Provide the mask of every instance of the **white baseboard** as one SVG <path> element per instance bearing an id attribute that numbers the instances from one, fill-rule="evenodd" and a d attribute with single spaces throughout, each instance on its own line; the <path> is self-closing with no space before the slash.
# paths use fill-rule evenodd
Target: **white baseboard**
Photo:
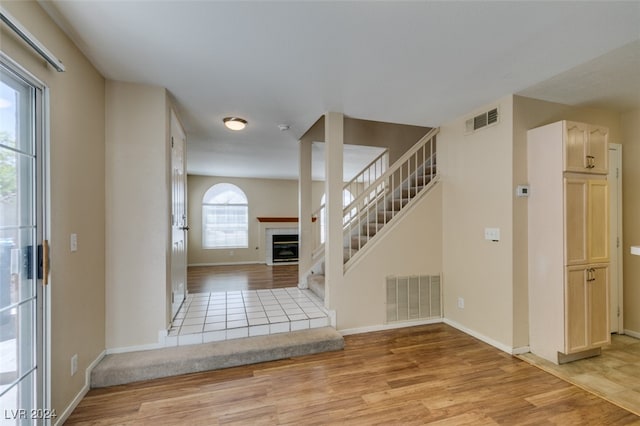
<path id="1" fill-rule="evenodd" d="M 514 355 L 519 355 L 523 354 L 528 353 L 530 352 L 530 348 L 529 346 L 525 346 L 523 347 L 519 347 L 513 348 L 511 354 Z"/>
<path id="2" fill-rule="evenodd" d="M 640 332 L 635 331 L 631 330 L 624 330 L 624 334 L 636 338 L 640 339 Z"/>
<path id="3" fill-rule="evenodd" d="M 489 337 L 463 326 L 456 322 L 445 318 L 443 322 L 463 332 L 484 342 L 500 350 L 509 354 L 513 355 L 516 350 L 522 349 L 520 348 L 515 349 L 502 343 L 495 340 Z"/>
<path id="4" fill-rule="evenodd" d="M 106 355 L 106 351 L 102 351 L 94 361 L 89 365 L 85 371 L 85 383 L 81 390 L 62 413 L 62 414 L 57 417 L 54 426 L 63 425 L 88 392 L 90 390 L 91 380 L 91 374 L 93 370 L 98 364 Z"/>
<path id="5" fill-rule="evenodd" d="M 198 263 L 190 264 L 186 265 L 189 267 L 198 266 L 227 266 L 238 265 L 259 264 L 266 264 L 266 262 L 262 261 L 243 261 L 239 262 L 230 262 L 208 263 Z"/>
<path id="6" fill-rule="evenodd" d="M 106 355 L 132 352 L 150 350 L 164 348 L 165 346 L 164 344 L 159 342 L 159 343 L 148 344 L 144 345 L 140 345 L 124 347 L 112 348 L 108 348 L 106 351 Z"/>
<path id="7" fill-rule="evenodd" d="M 437 318 L 435 319 L 410 321 L 398 323 L 386 324 L 379 325 L 337 330 L 341 335 L 346 336 L 344 335 L 358 334 L 370 332 L 390 330 L 394 329 L 410 327 L 414 326 L 440 323 L 444 322 L 442 318 Z"/>

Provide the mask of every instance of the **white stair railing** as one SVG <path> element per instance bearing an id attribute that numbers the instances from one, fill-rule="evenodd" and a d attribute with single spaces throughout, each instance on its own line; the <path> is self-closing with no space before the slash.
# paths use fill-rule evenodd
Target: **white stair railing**
<path id="1" fill-rule="evenodd" d="M 353 188 L 354 200 L 343 208 L 344 249 L 344 257 L 345 265 L 370 240 L 380 233 L 381 228 L 398 217 L 398 213 L 409 206 L 420 194 L 424 194 L 437 181 L 436 150 L 436 138 L 440 128 L 434 128 L 422 138 L 390 167 L 384 166 L 384 170 L 374 179 L 369 179 L 368 175 L 374 175 L 381 169 L 377 162 L 383 157 L 388 158 L 386 151 L 373 161 L 349 183 L 345 184 L 344 189 Z M 323 204 L 311 214 L 315 219 L 313 233 L 314 241 L 312 254 L 313 262 L 317 261 L 324 253 L 324 245 L 321 236 L 322 230 L 322 211 L 326 206 Z M 359 179 L 361 184 L 359 189 L 357 183 Z M 375 172 L 367 171 L 372 168 Z"/>
<path id="2" fill-rule="evenodd" d="M 349 191 L 352 197 L 356 198 L 362 193 L 386 171 L 388 167 L 388 149 L 386 149 L 381 153 L 360 171 L 359 173 L 343 186 L 343 190 Z M 324 203 L 312 213 L 312 218 L 316 219 L 313 226 L 313 237 L 314 239 L 312 247 L 314 247 L 312 257 L 316 258 L 323 248 L 323 242 L 322 233 L 324 229 L 322 221 L 322 212 L 325 207 Z"/>
<path id="3" fill-rule="evenodd" d="M 437 181 L 436 151 L 436 137 L 439 132 L 439 127 L 430 131 L 375 181 L 370 184 L 371 190 L 361 192 L 349 205 L 345 206 L 343 213 L 344 222 L 345 250 L 344 258 L 346 264 L 370 240 L 378 234 L 384 226 L 398 217 L 398 213 L 409 206 L 420 194 L 426 193 L 428 188 Z"/>

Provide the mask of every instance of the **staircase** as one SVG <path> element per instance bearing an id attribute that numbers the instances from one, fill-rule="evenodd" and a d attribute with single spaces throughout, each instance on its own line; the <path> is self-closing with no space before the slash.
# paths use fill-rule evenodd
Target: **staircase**
<path id="1" fill-rule="evenodd" d="M 435 127 L 390 167 L 378 174 L 376 179 L 363 182 L 356 198 L 348 205 L 344 207 L 343 213 L 344 233 L 343 258 L 345 270 L 367 251 L 365 248 L 388 231 L 390 225 L 401 219 L 404 213 L 432 188 L 438 180 L 436 160 L 436 139 L 439 129 Z M 324 300 L 325 263 L 324 258 L 324 244 L 319 244 L 313 253 L 314 265 L 307 276 L 307 287 Z M 355 178 L 357 182 L 360 176 L 371 175 L 371 171 L 366 168 Z M 344 188 L 354 188 L 353 179 Z M 324 206 L 323 204 L 313 215 L 317 217 Z"/>

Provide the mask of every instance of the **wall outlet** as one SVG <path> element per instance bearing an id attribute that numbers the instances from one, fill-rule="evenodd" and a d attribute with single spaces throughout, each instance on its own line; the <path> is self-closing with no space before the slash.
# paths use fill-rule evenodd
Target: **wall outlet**
<path id="1" fill-rule="evenodd" d="M 457 301 L 457 305 L 459 309 L 464 309 L 464 298 L 460 297 L 459 297 Z"/>
<path id="2" fill-rule="evenodd" d="M 78 356 L 79 355 L 75 354 L 71 357 L 71 376 L 75 375 L 77 373 L 78 367 Z"/>
<path id="3" fill-rule="evenodd" d="M 77 243 L 77 234 L 73 233 L 70 236 L 70 251 L 72 252 L 76 252 L 78 248 Z"/>

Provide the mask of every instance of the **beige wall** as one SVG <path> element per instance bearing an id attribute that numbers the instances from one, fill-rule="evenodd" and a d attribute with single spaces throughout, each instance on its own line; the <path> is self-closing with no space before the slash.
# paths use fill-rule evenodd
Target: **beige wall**
<path id="1" fill-rule="evenodd" d="M 513 230 L 512 201 L 513 195 L 512 97 L 508 96 L 442 126 L 438 140 L 438 162 L 443 184 L 443 258 L 444 312 L 446 318 L 508 347 L 513 347 Z M 469 135 L 465 135 L 465 119 L 497 106 L 500 112 L 500 122 L 496 125 L 487 127 Z M 484 227 L 500 228 L 501 238 L 499 242 L 484 240 Z M 457 307 L 458 297 L 464 298 L 464 310 Z"/>
<path id="2" fill-rule="evenodd" d="M 346 271 L 341 285 L 333 288 L 334 293 L 332 297 L 337 316 L 337 330 L 346 330 L 381 326 L 385 324 L 385 314 L 386 294 L 385 289 L 386 277 L 391 276 L 439 275 L 442 271 L 442 185 L 438 184 L 402 217 L 398 223 L 388 230 L 377 243 L 367 249 L 369 253 Z"/>
<path id="3" fill-rule="evenodd" d="M 633 245 L 640 245 L 640 193 L 640 110 L 635 110 L 622 115 L 621 120 L 623 152 L 622 166 L 623 186 L 623 247 L 624 265 L 623 269 L 624 281 L 624 330 L 632 331 L 636 337 L 640 337 L 640 256 L 631 255 L 629 247 Z"/>
<path id="4" fill-rule="evenodd" d="M 355 145 L 380 147 L 389 149 L 389 164 L 392 164 L 424 136 L 432 129 L 432 128 L 358 119 L 344 116 L 344 144 Z M 316 121 L 316 122 L 301 138 L 301 140 L 313 142 L 324 142 L 325 138 L 324 127 L 324 115 Z"/>
<path id="5" fill-rule="evenodd" d="M 389 164 L 393 164 L 398 159 L 425 135 L 427 134 L 430 128 L 424 127 L 374 121 L 345 117 L 344 122 L 344 144 L 371 146 L 389 148 Z"/>
<path id="6" fill-rule="evenodd" d="M 526 130 L 564 119 L 602 125 L 610 128 L 610 142 L 628 144 L 631 137 L 622 134 L 620 114 L 613 111 L 575 107 L 510 95 L 442 126 L 439 138 L 439 162 L 444 184 L 443 255 L 446 317 L 509 348 L 519 348 L 528 346 L 527 210 L 526 198 L 515 197 L 516 185 L 527 183 Z M 495 105 L 500 107 L 501 121 L 499 125 L 481 130 L 471 135 L 464 136 L 464 120 Z M 502 241 L 495 243 L 483 241 L 483 227 L 500 227 Z M 625 227 L 628 221 L 628 198 L 633 199 L 628 181 L 623 180 L 626 190 L 624 194 L 625 212 Z M 625 294 L 625 326 L 631 323 L 631 311 L 635 312 Z M 627 274 L 629 259 L 625 259 L 625 292 L 630 286 Z M 465 297 L 465 309 L 457 308 L 457 297 Z M 627 179 L 632 165 L 623 170 L 623 179 Z M 631 230 L 624 229 L 624 238 L 628 240 Z M 628 152 L 623 148 L 625 159 L 629 158 Z"/>
<path id="7" fill-rule="evenodd" d="M 57 73 L 3 25 L 0 35 L 0 49 L 45 83 L 50 88 L 50 168 L 49 172 L 51 191 L 50 229 L 51 255 L 51 382 L 52 407 L 60 416 L 85 385 L 85 370 L 105 349 L 105 318 L 104 249 L 105 203 L 104 156 L 105 142 L 104 79 L 57 26 L 53 23 L 36 2 L 9 2 L 1 1 L 1 5 L 23 25 L 66 65 L 67 72 Z M 71 253 L 69 249 L 70 233 L 76 233 L 78 238 L 78 252 Z M 78 353 L 78 373 L 70 377 L 70 358 Z"/>
<path id="8" fill-rule="evenodd" d="M 188 205 L 189 225 L 190 229 L 188 233 L 188 265 L 209 264 L 264 263 L 266 259 L 265 244 L 265 237 L 266 227 L 284 228 L 288 227 L 297 228 L 297 223 L 261 223 L 257 221 L 257 217 L 298 217 L 298 180 L 292 180 L 219 177 L 194 175 L 188 175 Z M 249 207 L 249 241 L 248 248 L 220 249 L 202 249 L 202 200 L 205 193 L 211 186 L 218 183 L 232 183 L 244 191 L 248 199 Z M 313 182 L 312 187 L 314 204 L 311 209 L 315 210 L 318 207 L 323 188 L 323 182 Z"/>
<path id="9" fill-rule="evenodd" d="M 167 329 L 170 313 L 167 295 L 170 261 L 170 212 L 169 187 L 170 181 L 169 100 L 165 89 L 153 86 L 107 81 L 106 90 L 106 318 L 106 347 L 112 349 L 158 344 L 158 331 Z"/>

